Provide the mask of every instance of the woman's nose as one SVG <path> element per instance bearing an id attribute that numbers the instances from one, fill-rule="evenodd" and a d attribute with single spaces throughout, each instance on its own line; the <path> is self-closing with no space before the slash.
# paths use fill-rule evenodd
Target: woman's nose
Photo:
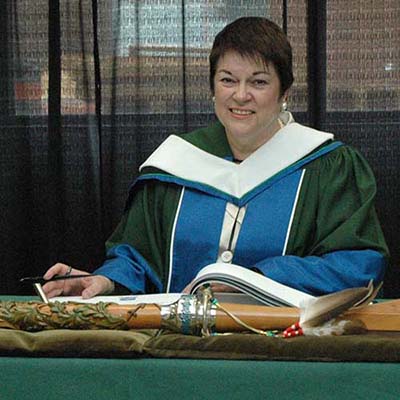
<path id="1" fill-rule="evenodd" d="M 248 86 L 244 83 L 242 85 L 242 83 L 238 85 L 234 94 L 234 98 L 238 101 L 241 102 L 245 102 L 249 100 L 251 96 L 249 90 Z"/>

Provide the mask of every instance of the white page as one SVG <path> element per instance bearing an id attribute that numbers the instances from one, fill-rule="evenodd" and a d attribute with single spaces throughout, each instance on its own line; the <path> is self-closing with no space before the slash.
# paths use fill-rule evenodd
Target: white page
<path id="1" fill-rule="evenodd" d="M 95 304 L 101 302 L 123 304 L 127 305 L 148 304 L 168 305 L 176 302 L 182 297 L 182 293 L 163 293 L 159 294 L 132 295 L 114 296 L 96 296 L 92 298 L 88 299 L 84 299 L 80 296 L 63 296 L 51 298 L 50 297 L 49 302 L 53 302 L 57 301 L 62 302 L 75 302 L 87 304 Z"/>

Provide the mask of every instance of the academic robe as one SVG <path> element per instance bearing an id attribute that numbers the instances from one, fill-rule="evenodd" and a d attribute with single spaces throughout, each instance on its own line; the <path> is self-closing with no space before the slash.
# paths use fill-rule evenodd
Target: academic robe
<path id="1" fill-rule="evenodd" d="M 357 151 L 333 139 L 333 135 L 300 125 L 288 113 L 287 124 L 268 141 L 240 164 L 233 163 L 224 128 L 219 122 L 187 134 L 169 136 L 141 167 L 141 174 L 131 188 L 126 210 L 120 223 L 106 244 L 107 260 L 95 273 L 103 275 L 137 293 L 181 291 L 203 266 L 219 261 L 254 269 L 276 281 L 314 295 L 320 295 L 351 287 L 366 286 L 371 279 L 378 283 L 383 279 L 388 251 L 374 208 L 376 188 L 374 177 L 366 161 Z"/>

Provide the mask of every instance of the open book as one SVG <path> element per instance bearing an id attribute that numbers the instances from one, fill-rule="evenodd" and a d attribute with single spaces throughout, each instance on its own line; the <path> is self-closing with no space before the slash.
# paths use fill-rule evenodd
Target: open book
<path id="1" fill-rule="evenodd" d="M 351 288 L 319 297 L 315 297 L 277 282 L 251 270 L 232 264 L 216 263 L 207 266 L 200 270 L 188 288 L 191 293 L 195 293 L 202 286 L 213 283 L 223 284 L 238 290 L 238 293 L 214 293 L 214 297 L 221 303 L 260 304 L 271 306 L 287 306 L 300 308 L 300 322 L 303 327 L 321 326 L 328 321 L 353 307 L 358 307 L 368 304 L 376 295 L 379 290 L 379 284 L 375 289 L 372 280 L 367 287 Z M 117 296 L 99 296 L 84 300 L 80 297 L 72 297 L 68 296 L 49 299 L 53 301 L 88 303 L 109 302 L 128 305 L 137 304 L 154 303 L 162 306 L 175 303 L 182 297 L 182 293 L 160 293 L 162 294 Z"/>
<path id="2" fill-rule="evenodd" d="M 232 264 L 220 263 L 215 263 L 207 266 L 200 270 L 189 286 L 190 293 L 195 293 L 202 285 L 213 283 L 224 284 L 236 289 L 241 293 L 216 293 L 215 296 L 220 302 L 235 302 L 260 303 L 270 306 L 289 306 L 300 307 L 301 302 L 315 298 L 314 296 L 292 288 L 277 282 L 261 274 L 240 266 Z M 247 296 L 249 301 L 245 301 Z"/>
<path id="3" fill-rule="evenodd" d="M 222 303 L 261 304 L 272 306 L 290 306 L 299 307 L 301 302 L 315 298 L 308 294 L 279 283 L 249 269 L 232 264 L 216 263 L 204 267 L 197 275 L 188 288 L 192 295 L 202 286 L 211 283 L 217 283 L 230 286 L 238 291 L 238 293 L 232 293 L 226 292 L 214 293 L 215 297 Z M 51 298 L 50 302 L 59 301 L 63 302 L 67 301 L 85 303 L 112 302 L 120 304 L 156 303 L 162 305 L 171 304 L 176 301 L 181 297 L 181 293 L 160 293 L 162 294 L 142 295 L 108 296 L 99 296 L 89 299 L 83 299 L 79 296 L 66 296 Z"/>

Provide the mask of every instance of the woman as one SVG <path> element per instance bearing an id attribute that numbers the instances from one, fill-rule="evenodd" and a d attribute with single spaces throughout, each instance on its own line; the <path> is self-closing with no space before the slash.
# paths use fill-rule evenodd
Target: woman
<path id="1" fill-rule="evenodd" d="M 377 283 L 383 279 L 387 249 L 374 209 L 375 181 L 366 161 L 353 149 L 333 140 L 333 135 L 308 128 L 295 123 L 291 114 L 285 111 L 288 92 L 293 81 L 291 47 L 280 28 L 266 18 L 240 18 L 227 26 L 216 36 L 210 56 L 210 82 L 218 122 L 208 127 L 180 136 L 172 135 L 157 149 L 141 167 L 141 174 L 131 190 L 126 211 L 119 225 L 107 243 L 107 259 L 92 277 L 47 283 L 44 288 L 49 297 L 64 294 L 90 296 L 113 292 L 116 285 L 134 293 L 172 291 L 182 291 L 202 267 L 217 261 L 236 264 L 254 269 L 279 282 L 315 295 L 337 291 L 348 287 L 365 286 L 372 279 Z M 83 272 L 57 263 L 46 273 L 45 278 L 67 273 L 78 274 Z"/>

